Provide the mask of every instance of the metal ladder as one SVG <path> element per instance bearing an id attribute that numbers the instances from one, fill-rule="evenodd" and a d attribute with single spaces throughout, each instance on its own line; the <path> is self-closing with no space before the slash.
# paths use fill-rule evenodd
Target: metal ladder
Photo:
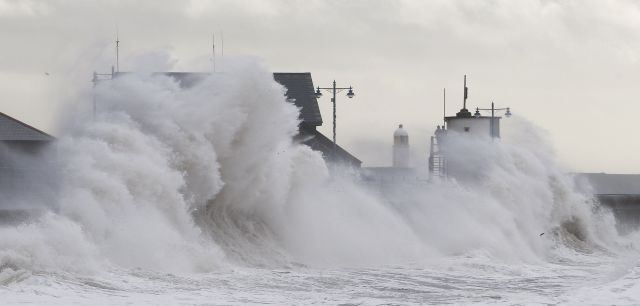
<path id="1" fill-rule="evenodd" d="M 446 160 L 440 149 L 440 146 L 436 137 L 431 135 L 431 143 L 429 161 L 429 166 L 430 178 L 438 177 L 439 178 L 446 178 Z"/>

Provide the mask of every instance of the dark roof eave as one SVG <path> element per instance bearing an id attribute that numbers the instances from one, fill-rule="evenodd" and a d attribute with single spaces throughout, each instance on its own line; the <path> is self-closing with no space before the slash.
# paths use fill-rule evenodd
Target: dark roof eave
<path id="1" fill-rule="evenodd" d="M 4 116 L 3 117 L 12 121 L 23 127 L 33 131 L 40 135 L 40 136 L 44 138 L 45 139 L 34 139 L 14 138 L 8 138 L 4 139 L 0 138 L 0 141 L 50 141 L 55 139 L 56 138 L 52 136 L 45 132 L 17 119 L 2 112 L 0 112 L 0 116 Z"/>

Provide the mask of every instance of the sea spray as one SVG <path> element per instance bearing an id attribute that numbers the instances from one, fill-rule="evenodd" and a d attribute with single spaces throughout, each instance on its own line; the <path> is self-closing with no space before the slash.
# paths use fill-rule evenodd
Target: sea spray
<path id="1" fill-rule="evenodd" d="M 285 89 L 274 81 L 271 73 L 253 61 L 236 61 L 223 73 L 201 76 L 200 81 L 188 86 L 173 77 L 160 74 L 123 74 L 97 85 L 94 93 L 98 112 L 94 118 L 84 113 L 72 113 L 56 144 L 50 148 L 43 171 L 48 175 L 31 172 L 33 180 L 50 191 L 34 199 L 29 191 L 22 197 L 44 208 L 47 212 L 25 224 L 0 227 L 0 265 L 28 269 L 99 270 L 113 266 L 129 269 L 188 272 L 213 270 L 231 263 L 253 266 L 289 266 L 293 263 L 314 266 L 363 266 L 413 264 L 448 256 L 482 254 L 498 260 L 544 261 L 561 239 L 554 240 L 554 232 L 562 237 L 571 232 L 588 246 L 607 245 L 616 238 L 609 219 L 596 216 L 589 196 L 579 192 L 553 159 L 553 154 L 529 124 L 513 128 L 523 134 L 500 141 L 452 135 L 450 161 L 465 165 L 464 175 L 441 183 L 396 184 L 383 193 L 353 176 L 331 176 L 321 154 L 293 140 L 298 124 L 298 110 L 284 98 Z M 37 178 L 54 176 L 56 180 L 41 180 Z"/>

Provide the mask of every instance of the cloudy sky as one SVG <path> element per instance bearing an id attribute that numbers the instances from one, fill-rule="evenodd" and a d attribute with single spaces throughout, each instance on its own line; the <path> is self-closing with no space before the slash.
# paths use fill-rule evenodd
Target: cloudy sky
<path id="1" fill-rule="evenodd" d="M 423 163 L 428 150 L 427 139 L 441 120 L 442 89 L 447 88 L 450 115 L 460 108 L 463 74 L 469 75 L 470 106 L 488 107 L 492 99 L 500 106 L 510 106 L 514 112 L 537 125 L 547 133 L 562 163 L 571 171 L 623 173 L 640 173 L 640 141 L 637 136 L 640 107 L 637 87 L 640 82 L 640 1 L 542 0 L 494 1 L 460 0 L 324 0 L 271 0 L 186 1 L 0 0 L 0 110 L 55 134 L 57 113 L 66 97 L 70 99 L 83 87 L 89 86 L 92 70 L 108 72 L 113 61 L 113 42 L 117 24 L 121 42 L 121 70 L 142 69 L 147 66 L 178 71 L 207 71 L 212 32 L 224 33 L 224 56 L 247 55 L 258 57 L 275 72 L 311 72 L 316 85 L 329 86 L 334 78 L 340 86 L 354 86 L 357 96 L 354 100 L 338 99 L 338 142 L 363 160 L 366 165 L 387 165 L 390 159 L 391 135 L 398 123 L 404 123 L 410 134 L 415 163 Z M 320 102 L 326 125 L 321 130 L 330 136 L 330 101 L 324 97 Z"/>

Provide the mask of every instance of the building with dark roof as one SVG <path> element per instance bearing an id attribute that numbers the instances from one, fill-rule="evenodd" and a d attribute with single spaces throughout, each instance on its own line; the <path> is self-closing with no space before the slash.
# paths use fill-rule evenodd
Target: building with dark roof
<path id="1" fill-rule="evenodd" d="M 317 99 L 314 93 L 314 86 L 310 73 L 274 73 L 274 80 L 287 88 L 286 98 L 300 108 L 300 118 L 304 126 L 313 127 L 321 126 L 323 123 Z"/>
<path id="2" fill-rule="evenodd" d="M 32 153 L 36 153 L 55 138 L 46 133 L 25 123 L 3 113 L 0 113 L 0 142 L 4 144 L 9 149 Z"/>
<path id="3" fill-rule="evenodd" d="M 327 162 L 345 164 L 354 167 L 361 167 L 361 161 L 337 144 L 334 149 L 333 141 L 317 131 L 317 127 L 323 124 L 322 118 L 317 99 L 314 93 L 314 87 L 312 78 L 309 72 L 302 73 L 273 73 L 274 80 L 286 88 L 285 96 L 289 102 L 293 103 L 299 108 L 300 116 L 299 134 L 297 135 L 296 140 L 312 148 L 313 150 L 322 152 L 324 158 Z M 197 72 L 163 72 L 158 74 L 169 76 L 175 79 L 183 87 L 191 87 L 209 75 L 211 73 Z M 113 76 L 116 77 L 120 74 L 125 74 L 128 72 L 115 72 Z"/>
<path id="4" fill-rule="evenodd" d="M 322 118 L 316 96 L 314 93 L 314 87 L 311 74 L 307 72 L 305 73 L 274 73 L 274 79 L 287 89 L 286 95 L 287 99 L 296 105 L 300 110 L 300 121 L 298 140 L 309 146 L 314 150 L 322 152 L 324 158 L 327 162 L 344 164 L 359 168 L 362 162 L 339 145 L 334 146 L 333 141 L 317 131 L 317 127 L 323 124 Z"/>
<path id="5" fill-rule="evenodd" d="M 43 159 L 39 158 L 40 154 L 46 146 L 50 144 L 55 138 L 42 131 L 3 113 L 0 113 L 0 194 L 3 198 L 0 202 L 0 225 L 9 222 L 18 222 L 25 219 L 35 207 L 30 206 L 34 203 L 24 200 L 33 194 L 43 191 L 34 178 L 35 175 L 39 180 L 43 178 L 40 172 L 43 164 Z"/>

